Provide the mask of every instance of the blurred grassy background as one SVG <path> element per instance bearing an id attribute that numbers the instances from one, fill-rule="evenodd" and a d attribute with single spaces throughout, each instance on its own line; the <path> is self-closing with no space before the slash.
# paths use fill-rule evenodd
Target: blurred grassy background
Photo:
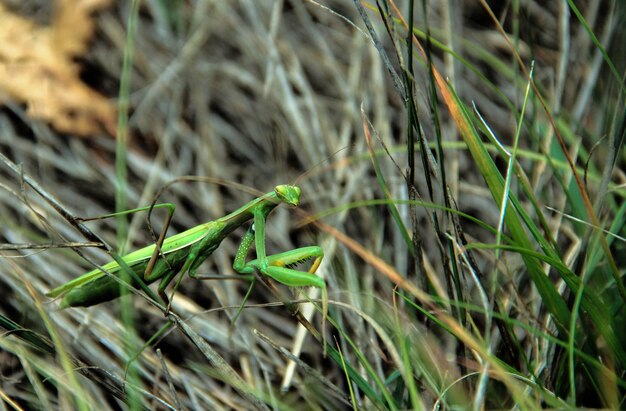
<path id="1" fill-rule="evenodd" d="M 273 253 L 314 244 L 323 246 L 326 257 L 318 273 L 326 279 L 331 302 L 330 344 L 341 351 L 345 363 L 323 356 L 322 344 L 307 336 L 301 358 L 311 369 L 298 367 L 289 391 L 280 392 L 287 359 L 253 331 L 258 331 L 289 350 L 299 324 L 271 293 L 259 283 L 234 327 L 230 324 L 248 286 L 244 282 L 183 280 L 172 308 L 241 376 L 244 386 L 227 378 L 179 328 L 148 348 L 131 365 L 128 406 L 114 398 L 130 358 L 167 320 L 141 297 L 131 299 L 137 340 L 121 320 L 120 302 L 60 311 L 43 293 L 91 269 L 89 264 L 70 249 L 2 250 L 0 314 L 54 341 L 45 351 L 36 351 L 14 332 L 0 335 L 1 395 L 6 407 L 29 409 L 251 409 L 415 409 L 624 407 L 626 329 L 622 288 L 625 268 L 624 137 L 624 5 L 618 1 L 485 2 L 471 1 L 411 2 L 150 0 L 133 9 L 131 2 L 116 2 L 89 13 L 95 28 L 87 49 L 72 58 L 83 84 L 115 106 L 128 102 L 128 118 L 122 114 L 113 126 L 87 109 L 97 97 L 84 98 L 69 118 L 82 116 L 81 104 L 99 132 L 81 133 L 29 115 L 30 103 L 0 93 L 0 150 L 77 216 L 90 217 L 113 212 L 118 203 L 130 208 L 148 205 L 158 190 L 175 177 L 190 175 L 217 178 L 224 184 L 176 183 L 159 200 L 177 204 L 170 234 L 225 215 L 278 184 L 297 182 L 303 191 L 300 209 L 278 208 L 268 219 L 268 251 Z M 5 244 L 79 242 L 86 240 L 25 183 L 23 177 L 3 165 L 0 174 L 1 238 Z M 5 8 L 41 27 L 54 27 L 63 2 L 3 1 Z M 202 267 L 201 273 L 233 274 L 232 262 L 243 228 L 221 245 Z M 128 220 L 128 250 L 152 243 L 143 213 Z M 115 218 L 87 223 L 114 248 L 119 245 Z M 439 82 L 415 43 L 409 49 L 404 19 L 442 77 Z M 122 86 L 124 54 L 133 45 L 127 96 Z M 70 372 L 77 366 L 62 363 L 63 351 L 94 373 L 84 376 Z M 99 263 L 108 261 L 107 255 L 94 247 L 80 249 Z M 558 141 L 561 137 L 583 185 L 578 185 Z M 116 134 L 127 132 L 127 142 L 116 155 Z M 510 197 L 506 218 L 501 215 L 502 191 Z M 527 87 L 531 61 L 536 89 Z M 579 187 L 590 193 L 592 216 Z M 169 376 L 154 350 L 160 347 Z M 598 224 L 612 235 L 588 228 Z M 131 19 L 137 26 L 127 41 Z M 151 218 L 158 231 L 161 218 Z"/>

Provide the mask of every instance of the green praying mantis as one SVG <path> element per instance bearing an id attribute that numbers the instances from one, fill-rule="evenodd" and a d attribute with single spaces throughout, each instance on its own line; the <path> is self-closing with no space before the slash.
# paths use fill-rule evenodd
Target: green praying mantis
<path id="1" fill-rule="evenodd" d="M 169 284 L 178 276 L 173 293 L 177 290 L 179 284 L 186 273 L 193 278 L 209 278 L 197 274 L 196 271 L 202 262 L 216 250 L 224 239 L 235 230 L 253 219 L 253 223 L 244 236 L 234 259 L 233 267 L 235 271 L 246 276 L 253 281 L 255 271 L 289 287 L 319 287 L 322 291 L 323 318 L 327 316 L 327 294 L 324 280 L 315 274 L 323 258 L 323 250 L 317 246 L 304 247 L 272 255 L 266 255 L 265 240 L 265 230 L 266 220 L 271 211 L 281 203 L 293 206 L 299 206 L 301 188 L 291 185 L 278 185 L 270 192 L 251 201 L 237 210 L 221 218 L 197 226 L 165 239 L 165 233 L 174 210 L 174 204 L 160 204 L 153 207 L 167 207 L 169 211 L 166 220 L 165 227 L 156 243 L 123 256 L 122 261 L 148 285 L 160 279 L 158 293 L 169 309 L 170 303 L 165 291 Z M 91 306 L 117 298 L 123 293 L 119 281 L 99 269 L 95 269 L 50 291 L 47 295 L 54 298 L 61 297 L 60 308 L 83 306 Z M 119 276 L 125 269 L 115 260 L 101 267 L 113 276 Z M 299 271 L 293 267 L 314 258 L 309 271 Z M 246 262 L 247 254 L 254 243 L 256 251 L 256 259 Z M 151 206 L 125 211 L 124 214 L 152 209 Z M 131 280 L 131 285 L 136 288 L 140 288 L 140 284 Z"/>

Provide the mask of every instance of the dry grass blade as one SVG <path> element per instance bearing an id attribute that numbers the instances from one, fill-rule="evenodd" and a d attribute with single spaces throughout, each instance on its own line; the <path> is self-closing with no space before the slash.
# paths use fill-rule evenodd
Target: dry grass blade
<path id="1" fill-rule="evenodd" d="M 212 1 L 5 0 L 0 7 L 0 223 L 0 326 L 9 331 L 0 336 L 1 401 L 16 409 L 138 409 L 240 410 L 255 409 L 533 409 L 623 408 L 626 398 L 625 223 L 624 93 L 626 6 L 623 1 L 499 2 L 378 0 L 374 2 L 325 0 L 303 1 Z M 266 218 L 265 241 L 268 256 L 312 245 L 324 248 L 322 265 L 329 298 L 328 319 L 302 316 L 303 291 L 268 281 L 251 288 L 239 278 L 232 264 L 247 226 L 226 237 L 197 271 L 206 281 L 183 277 L 172 298 L 172 316 L 167 318 L 152 285 L 127 297 L 89 307 L 62 309 L 46 293 L 113 259 L 126 242 L 126 254 L 226 215 L 280 184 L 295 184 L 302 189 L 298 208 L 278 207 Z M 128 225 L 101 217 L 122 209 L 147 208 L 154 199 L 177 207 L 167 231 L 164 208 L 128 215 Z M 297 357 L 280 348 L 296 345 Z M 288 390 L 282 380 L 293 369 Z"/>

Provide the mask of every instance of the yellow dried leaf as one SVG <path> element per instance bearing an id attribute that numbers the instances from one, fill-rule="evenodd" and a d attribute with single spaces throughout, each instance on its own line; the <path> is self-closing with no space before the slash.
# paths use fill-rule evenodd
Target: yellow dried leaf
<path id="1" fill-rule="evenodd" d="M 48 122 L 59 131 L 84 136 L 104 132 L 114 136 L 116 132 L 116 109 L 106 97 L 95 91 L 81 81 L 75 58 L 84 53 L 94 28 L 91 13 L 108 5 L 111 0 L 58 0 L 51 26 L 47 27 L 38 26 L 31 21 L 12 13 L 0 3 L 0 103 L 8 98 L 26 105 L 28 116 Z"/>

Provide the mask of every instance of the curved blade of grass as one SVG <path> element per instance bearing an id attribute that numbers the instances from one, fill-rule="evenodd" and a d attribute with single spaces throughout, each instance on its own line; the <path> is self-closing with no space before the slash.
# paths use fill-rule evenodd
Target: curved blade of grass
<path id="1" fill-rule="evenodd" d="M 432 68 L 434 76 L 445 103 L 460 133 L 489 188 L 494 200 L 498 202 L 504 197 L 504 181 L 470 120 L 470 116 L 450 86 L 435 67 Z M 551 313 L 560 332 L 567 336 L 570 322 L 570 313 L 565 303 L 543 271 L 536 259 L 525 254 L 523 257 L 532 280 L 542 297 L 547 309 Z M 510 195 L 509 199 L 513 204 L 517 213 L 508 213 L 504 221 L 511 232 L 511 236 L 521 248 L 533 249 L 533 244 L 525 231 L 520 219 L 522 218 L 542 247 L 548 246 L 544 251 L 552 254 L 551 249 L 546 241 L 539 240 L 542 238 L 537 228 L 525 212 L 515 197 Z M 583 295 L 581 304 L 611 348 L 616 354 L 621 364 L 626 367 L 626 352 L 622 346 L 618 344 L 613 327 L 606 324 L 606 318 L 594 308 L 600 304 L 596 297 L 587 291 Z M 544 100 L 534 84 L 529 82 L 547 114 L 574 175 L 592 223 L 599 226 L 596 216 L 571 159 L 568 155 L 565 145 Z M 626 300 L 624 287 L 619 278 L 619 271 L 611 254 L 605 236 L 599 236 L 602 246 L 622 297 Z M 579 277 L 564 276 L 564 280 L 574 293 L 578 293 L 581 282 Z M 511 47 L 524 73 L 528 76 L 527 70 L 513 47 Z M 409 27 L 397 8 L 392 2 L 395 11 L 405 28 Z M 425 51 L 414 36 L 414 43 L 424 58 Z"/>
<path id="2" fill-rule="evenodd" d="M 435 71 L 437 80 L 445 102 L 469 150 L 495 201 L 500 202 L 504 194 L 504 180 L 471 122 L 468 113 L 454 92 Z M 566 334 L 570 313 L 565 303 L 543 271 L 537 260 L 524 254 L 522 256 L 533 281 L 542 297 L 549 312 L 554 316 L 557 327 Z M 505 222 L 515 242 L 522 248 L 530 250 L 534 248 L 522 225 L 517 213 L 510 212 L 505 215 Z M 519 210 L 512 204 L 508 204 L 512 209 Z M 512 202 L 510 196 L 508 202 Z"/>
<path id="3" fill-rule="evenodd" d="M 355 353 L 362 362 L 370 377 L 374 377 L 374 381 L 376 381 L 378 386 L 382 388 L 382 392 L 387 394 L 387 407 L 383 406 L 383 399 L 358 372 L 342 355 L 337 349 L 330 344 L 326 343 L 326 350 L 329 356 L 346 372 L 347 376 L 351 382 L 354 382 L 361 391 L 378 409 L 397 409 L 397 406 L 395 406 L 392 398 L 388 394 L 384 386 L 384 384 L 376 375 L 374 371 L 371 367 L 367 367 L 366 357 L 361 353 L 352 341 L 348 341 L 352 348 L 355 349 Z M 328 321 L 331 321 L 330 316 Z"/>
<path id="4" fill-rule="evenodd" d="M 537 328 L 533 327 L 526 322 L 511 318 L 496 311 L 493 316 L 507 323 L 508 325 L 521 328 L 540 339 L 544 339 L 563 348 L 568 348 L 568 342 L 562 340 L 552 335 Z M 574 348 L 575 355 L 587 364 L 615 381 L 621 387 L 626 388 L 626 380 L 617 377 L 612 370 L 595 357 L 589 355 L 578 348 Z M 406 302 L 421 312 L 447 332 L 458 338 L 453 329 L 429 310 L 416 304 L 405 296 L 401 296 Z M 536 381 L 537 383 L 536 388 L 547 396 L 542 398 L 551 406 L 557 409 L 567 408 L 566 404 L 552 393 L 544 389 L 540 381 Z M 442 299 L 435 297 L 434 300 L 441 304 L 460 304 L 465 309 L 469 311 L 484 314 L 484 308 L 474 304 Z M 508 372 L 517 376 L 523 379 L 527 378 L 517 370 L 505 363 L 500 361 L 499 365 Z"/>
<path id="5" fill-rule="evenodd" d="M 569 6 L 576 16 L 579 21 L 583 26 L 592 40 L 594 44 L 600 51 L 614 78 L 621 87 L 623 92 L 626 92 L 626 84 L 623 79 L 619 72 L 613 63 L 606 50 L 589 25 L 580 11 L 576 6 L 573 0 L 567 0 Z"/>
<path id="6" fill-rule="evenodd" d="M 410 235 L 400 216 L 390 193 L 382 171 L 378 162 L 378 158 L 374 153 L 374 151 L 371 132 L 369 126 L 369 121 L 367 120 L 363 111 L 361 111 L 363 127 L 370 156 L 380 188 L 382 189 L 386 199 L 388 200 L 387 204 L 390 212 L 407 246 L 407 248 L 411 253 L 414 258 L 416 257 L 415 252 Z"/>
<path id="7" fill-rule="evenodd" d="M 350 396 L 352 402 L 353 410 L 357 411 L 357 403 L 351 381 L 350 376 L 350 374 L 347 367 L 343 356 L 341 353 L 340 347 L 338 342 L 336 342 L 337 348 L 340 358 L 342 367 L 344 371 L 348 385 Z"/>
<path id="8" fill-rule="evenodd" d="M 470 121 L 470 117 L 454 92 L 440 78 L 443 96 L 445 100 L 470 152 L 486 182 L 495 201 L 502 198 L 504 191 L 504 181 Z M 553 316 L 558 329 L 564 335 L 568 335 L 568 326 L 570 322 L 570 313 L 564 301 L 543 271 L 537 259 L 525 252 L 522 256 L 532 280 L 541 296 L 546 307 Z M 515 196 L 508 196 L 516 213 L 510 212 L 505 216 L 505 222 L 513 239 L 521 249 L 534 250 L 533 245 L 522 224 L 523 220 L 533 236 L 539 243 L 543 251 L 551 257 L 558 259 L 558 255 L 549 245 L 525 211 Z M 616 355 L 622 365 L 626 367 L 626 352 L 617 340 L 613 327 L 607 323 L 607 318 L 598 297 L 587 289 L 583 295 L 581 304 L 583 308 L 589 315 L 603 337 Z M 563 279 L 574 293 L 578 292 L 581 285 L 581 279 L 570 271 L 558 270 Z"/>
<path id="9" fill-rule="evenodd" d="M 233 368 L 226 362 L 224 358 L 217 353 L 202 337 L 176 315 L 170 312 L 168 316 L 169 320 L 176 325 L 202 353 L 205 357 L 215 369 L 222 380 L 233 387 L 239 394 L 253 405 L 260 410 L 270 410 L 267 406 Z"/>
<path id="10" fill-rule="evenodd" d="M 567 160 L 583 203 L 590 221 L 595 226 L 601 226 L 591 203 L 589 196 L 577 171 L 573 160 L 569 154 L 568 148 L 554 119 L 545 99 L 529 76 L 528 71 L 519 54 L 513 46 L 509 38 L 504 29 L 491 9 L 484 0 L 480 0 L 480 3 L 487 12 L 510 49 L 518 63 L 520 69 L 529 82 L 550 123 L 563 154 Z M 621 298 L 626 304 L 626 289 L 621 278 L 620 271 L 610 250 L 605 236 L 599 235 L 600 244 L 603 250 Z M 626 357 L 620 349 L 623 361 Z M 442 92 L 445 84 L 442 80 Z M 625 87 L 622 81 L 622 88 Z M 623 366 L 626 365 L 622 360 Z"/>

